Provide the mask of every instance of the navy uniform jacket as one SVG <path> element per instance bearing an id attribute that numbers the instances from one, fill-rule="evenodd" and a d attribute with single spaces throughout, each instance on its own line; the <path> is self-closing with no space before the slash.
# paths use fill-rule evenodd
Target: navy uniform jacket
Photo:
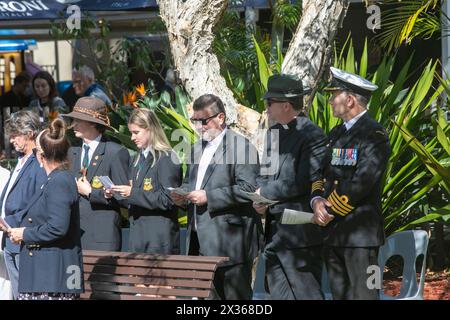
<path id="1" fill-rule="evenodd" d="M 261 247 L 262 226 L 260 216 L 254 210 L 251 202 L 243 192 L 254 192 L 256 188 L 256 180 L 259 170 L 259 163 L 256 149 L 249 141 L 242 136 L 228 129 L 221 143 L 218 147 L 207 169 L 200 189 L 207 191 L 207 205 L 197 206 L 196 217 L 196 225 L 200 248 L 200 254 L 207 256 L 223 256 L 231 258 L 226 264 L 231 265 L 239 263 L 251 263 L 258 254 Z M 188 167 L 183 188 L 189 191 L 195 190 L 198 169 L 201 156 L 201 142 L 194 144 L 194 148 L 192 163 Z M 189 247 L 190 235 L 192 231 L 194 207 L 191 203 L 188 207 L 188 228 L 187 243 Z"/>
<path id="2" fill-rule="evenodd" d="M 388 135 L 383 127 L 366 113 L 347 132 L 343 132 L 343 124 L 336 127 L 329 133 L 329 141 L 327 153 L 323 163 L 323 180 L 318 180 L 313 183 L 312 197 L 321 196 L 327 199 L 333 206 L 328 211 L 335 216 L 334 220 L 327 225 L 325 244 L 330 246 L 351 247 L 374 247 L 382 245 L 385 239 L 381 206 L 382 180 L 390 154 L 390 148 Z"/>
<path id="3" fill-rule="evenodd" d="M 134 160 L 131 169 L 132 187 L 130 197 L 128 198 L 130 223 L 130 236 L 129 251 L 134 252 L 140 252 L 160 254 L 180 254 L 180 245 L 178 215 L 178 209 L 174 204 L 170 197 L 170 191 L 166 188 L 180 186 L 182 179 L 182 169 L 177 157 L 172 151 L 166 154 L 162 152 L 159 158 L 152 167 L 153 157 L 150 152 L 145 161 L 145 165 L 140 169 L 138 165 L 134 165 Z"/>
<path id="4" fill-rule="evenodd" d="M 109 176 L 113 183 L 117 185 L 128 185 L 128 175 L 129 155 L 128 150 L 116 143 L 111 141 L 107 141 L 103 136 L 93 155 L 88 168 L 86 176 L 92 187 L 92 191 L 89 198 L 80 195 L 79 199 L 81 226 L 82 249 L 113 251 L 120 251 L 121 245 L 121 231 L 120 206 L 118 202 L 115 198 L 107 199 L 104 196 L 103 186 L 98 179 L 98 176 Z M 72 147 L 69 153 L 69 158 L 71 162 L 72 172 L 77 178 L 81 177 L 80 169 L 81 165 L 81 147 Z"/>
<path id="5" fill-rule="evenodd" d="M 19 292 L 25 293 L 38 292 L 79 293 L 83 291 L 83 268 L 81 248 L 78 203 L 78 194 L 74 176 L 69 171 L 56 169 L 50 173 L 46 182 L 29 201 L 28 206 L 17 215 L 7 217 L 6 221 L 10 224 L 19 225 L 25 227 L 20 255 L 19 282 Z"/>
<path id="6" fill-rule="evenodd" d="M 276 205 L 269 207 L 266 222 L 266 236 L 267 248 L 278 250 L 282 248 L 291 249 L 300 248 L 323 244 L 322 232 L 319 226 L 313 224 L 293 225 L 284 225 L 278 222 L 285 208 L 308 212 L 312 212 L 310 205 L 311 183 L 320 177 L 320 166 L 326 150 L 326 137 L 322 130 L 307 118 L 299 116 L 287 124 L 287 130 L 282 125 L 278 124 L 270 128 L 266 142 L 265 159 L 265 165 L 269 165 L 267 154 L 271 160 L 271 164 L 276 170 L 269 175 L 265 175 L 262 168 L 262 173 L 258 179 L 258 184 L 261 188 L 260 193 L 265 198 L 280 201 Z M 278 167 L 274 165 L 278 159 Z M 277 131 L 279 135 L 278 140 L 276 135 Z"/>
<path id="7" fill-rule="evenodd" d="M 34 154 L 31 154 L 25 163 L 16 179 L 12 188 L 8 195 L 5 205 L 5 217 L 16 214 L 22 210 L 27 206 L 30 199 L 42 185 L 47 180 L 47 176 L 44 169 L 40 167 L 40 165 Z M 6 248 L 11 252 L 16 253 L 20 253 L 20 246 L 12 244 L 12 243 L 8 237 L 4 236 L 3 239 L 2 248 Z M 7 185 L 6 185 L 0 198 L 0 210 L 4 199 L 9 181 Z M 18 227 L 19 225 L 14 223 L 9 225 L 12 227 Z"/>

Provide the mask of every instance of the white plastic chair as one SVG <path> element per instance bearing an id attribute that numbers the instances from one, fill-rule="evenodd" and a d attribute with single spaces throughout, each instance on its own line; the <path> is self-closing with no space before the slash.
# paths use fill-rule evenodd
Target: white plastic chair
<path id="1" fill-rule="evenodd" d="M 398 296 L 393 297 L 384 294 L 383 290 L 380 291 L 380 299 L 385 300 L 423 300 L 423 295 L 425 278 L 426 264 L 426 256 L 429 238 L 426 231 L 420 230 L 410 230 L 396 233 L 388 237 L 384 245 L 379 249 L 378 261 L 381 271 L 383 271 L 386 262 L 391 256 L 398 255 L 403 258 L 403 274 L 400 292 Z M 423 259 L 419 283 L 417 283 L 416 270 L 416 261 L 418 256 L 423 255 Z"/>

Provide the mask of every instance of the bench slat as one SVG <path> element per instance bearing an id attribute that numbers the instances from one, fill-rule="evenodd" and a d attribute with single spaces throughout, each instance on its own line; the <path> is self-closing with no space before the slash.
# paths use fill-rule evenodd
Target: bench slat
<path id="1" fill-rule="evenodd" d="M 126 286 L 98 283 L 91 282 L 84 285 L 87 290 L 96 291 L 112 292 L 123 293 L 138 294 L 147 295 L 170 296 L 181 297 L 198 297 L 207 298 L 210 294 L 209 290 L 198 290 L 194 289 L 192 290 L 187 289 L 167 288 L 152 288 L 132 286 Z"/>
<path id="2" fill-rule="evenodd" d="M 206 271 L 184 270 L 158 269 L 154 269 L 139 267 L 116 267 L 112 266 L 92 265 L 84 265 L 84 272 L 94 274 L 103 274 L 126 275 L 135 275 L 146 276 L 159 277 L 176 278 L 195 279 L 199 279 L 212 280 L 215 273 Z"/>
<path id="3" fill-rule="evenodd" d="M 123 252 L 95 251 L 96 250 L 83 250 L 83 257 L 112 257 L 125 258 L 137 260 L 155 260 L 176 261 L 180 261 L 200 263 L 204 262 L 206 263 L 210 262 L 219 264 L 227 261 L 230 259 L 227 257 L 195 256 L 173 255 L 144 254 Z"/>
<path id="4" fill-rule="evenodd" d="M 216 257 L 169 255 L 103 251 L 83 250 L 83 264 L 85 284 L 85 292 L 81 295 L 81 299 L 126 300 L 162 300 L 208 298 L 213 288 L 213 279 L 218 266 L 230 259 L 226 257 Z"/>
<path id="5" fill-rule="evenodd" d="M 198 280 L 182 280 L 166 278 L 144 277 L 136 277 L 122 276 L 112 275 L 90 274 L 85 274 L 84 278 L 86 282 L 105 282 L 127 284 L 147 284 L 166 285 L 182 287 L 188 287 L 204 289 L 209 289 L 212 285 L 212 281 Z"/>
<path id="6" fill-rule="evenodd" d="M 166 298 L 155 297 L 141 296 L 132 295 L 120 294 L 115 294 L 103 292 L 93 292 L 89 291 L 82 294 L 81 293 L 80 298 L 83 300 L 91 299 L 89 300 L 172 300 L 174 299 Z"/>
<path id="7" fill-rule="evenodd" d="M 84 257 L 83 260 L 84 264 L 114 265 L 115 266 L 131 266 L 157 268 L 183 269 L 190 270 L 207 270 L 214 271 L 218 265 L 210 262 L 206 263 L 201 263 L 178 261 L 150 260 L 145 260 L 123 259 L 117 259 L 110 257 Z"/>

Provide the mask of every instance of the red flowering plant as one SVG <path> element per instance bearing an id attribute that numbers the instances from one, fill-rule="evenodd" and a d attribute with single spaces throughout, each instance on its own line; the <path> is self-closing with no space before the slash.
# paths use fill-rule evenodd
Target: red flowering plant
<path id="1" fill-rule="evenodd" d="M 136 150 L 136 146 L 132 143 L 130 133 L 127 125 L 129 116 L 134 109 L 141 108 L 147 108 L 153 110 L 158 117 L 162 125 L 169 140 L 173 131 L 179 129 L 183 129 L 183 134 L 187 141 L 193 143 L 196 139 L 196 135 L 194 130 L 190 124 L 188 113 L 186 107 L 191 101 L 180 86 L 175 88 L 175 99 L 172 100 L 170 94 L 165 91 L 158 93 L 155 89 L 151 79 L 146 86 L 142 83 L 135 87 L 129 92 L 123 93 L 122 102 L 113 105 L 109 114 L 111 125 L 117 131 L 113 132 L 111 130 L 108 134 L 117 139 L 125 146 L 129 149 Z M 179 141 L 174 141 L 173 144 L 179 143 Z"/>

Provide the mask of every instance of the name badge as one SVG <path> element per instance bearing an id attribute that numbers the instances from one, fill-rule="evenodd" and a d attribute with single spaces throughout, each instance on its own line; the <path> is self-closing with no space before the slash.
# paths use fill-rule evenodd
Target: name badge
<path id="1" fill-rule="evenodd" d="M 346 166 L 354 166 L 357 164 L 358 156 L 358 149 L 345 149 L 335 148 L 332 150 L 332 154 L 331 165 Z"/>

